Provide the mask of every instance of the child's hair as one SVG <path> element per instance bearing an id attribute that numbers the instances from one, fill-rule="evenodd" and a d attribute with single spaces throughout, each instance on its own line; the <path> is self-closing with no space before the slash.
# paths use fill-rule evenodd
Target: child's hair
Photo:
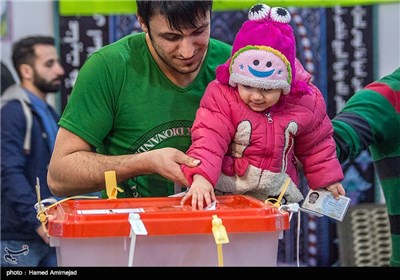
<path id="1" fill-rule="evenodd" d="M 297 82 L 295 78 L 296 50 L 296 43 L 293 30 L 289 23 L 291 19 L 290 13 L 285 8 L 277 7 L 272 8 L 264 4 L 256 4 L 249 11 L 249 19 L 245 21 L 237 34 L 233 44 L 231 58 L 224 64 L 219 66 L 216 71 L 217 78 L 221 83 L 230 85 L 235 87 L 239 84 L 264 89 L 282 89 L 283 94 L 287 94 L 290 92 L 309 92 L 308 85 L 304 82 Z"/>

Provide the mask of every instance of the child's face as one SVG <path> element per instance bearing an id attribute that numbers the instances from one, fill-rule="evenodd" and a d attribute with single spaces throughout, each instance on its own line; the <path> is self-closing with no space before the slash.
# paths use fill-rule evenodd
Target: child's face
<path id="1" fill-rule="evenodd" d="M 277 89 L 265 90 L 257 88 L 242 85 L 238 84 L 238 89 L 240 97 L 253 111 L 260 112 L 265 110 L 277 103 L 281 95 L 282 91 L 281 89 Z"/>

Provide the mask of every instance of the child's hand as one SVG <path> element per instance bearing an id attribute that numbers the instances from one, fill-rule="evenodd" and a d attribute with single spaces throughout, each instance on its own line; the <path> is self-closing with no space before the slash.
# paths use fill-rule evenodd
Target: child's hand
<path id="1" fill-rule="evenodd" d="M 206 202 L 206 206 L 210 206 L 212 202 L 216 201 L 216 197 L 214 193 L 214 188 L 207 179 L 200 175 L 194 175 L 193 182 L 191 186 L 188 191 L 182 199 L 180 204 L 183 205 L 188 198 L 192 197 L 192 210 L 200 209 L 204 209 L 204 201 Z"/>
<path id="2" fill-rule="evenodd" d="M 331 192 L 335 199 L 339 199 L 339 195 L 345 195 L 345 190 L 340 182 L 336 182 L 338 183 L 335 183 L 326 187 L 327 190 Z"/>

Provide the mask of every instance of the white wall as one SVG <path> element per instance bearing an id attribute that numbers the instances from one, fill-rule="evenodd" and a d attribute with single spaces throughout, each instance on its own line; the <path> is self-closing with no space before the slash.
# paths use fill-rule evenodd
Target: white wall
<path id="1" fill-rule="evenodd" d="M 10 18 L 11 30 L 11 40 L 1 41 L 1 59 L 9 68 L 16 80 L 19 80 L 13 68 L 11 60 L 11 51 L 12 43 L 26 36 L 33 35 L 49 35 L 54 36 L 53 5 L 54 5 L 53 1 L 47 0 L 36 0 L 32 1 L 18 0 L 14 0 L 10 1 L 6 1 L 10 3 L 11 14 Z M 7 2 L 4 0 L 0 0 L 2 2 Z"/>
<path id="2" fill-rule="evenodd" d="M 378 16 L 379 20 L 378 25 L 378 45 L 379 53 L 378 57 L 379 77 L 389 74 L 399 67 L 400 67 L 400 3 L 396 3 L 394 4 L 390 4 L 380 5 L 378 11 Z"/>

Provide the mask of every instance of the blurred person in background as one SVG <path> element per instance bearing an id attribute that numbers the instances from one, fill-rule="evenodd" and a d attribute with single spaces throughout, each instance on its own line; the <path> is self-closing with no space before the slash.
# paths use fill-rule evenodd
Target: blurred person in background
<path id="1" fill-rule="evenodd" d="M 368 149 L 369 150 L 383 191 L 390 223 L 392 252 L 390 262 L 390 266 L 400 266 L 400 67 L 393 72 L 369 84 L 359 91 L 354 94 L 346 103 L 342 110 L 333 118 L 332 122 L 334 129 L 334 137 L 337 148 L 337 152 L 339 159 L 342 163 L 348 159 L 357 157 L 361 151 Z"/>
<path id="2" fill-rule="evenodd" d="M 7 88 L 12 85 L 15 84 L 15 81 L 10 71 L 6 65 L 2 62 L 1 63 L 1 96 Z"/>
<path id="3" fill-rule="evenodd" d="M 5 267 L 16 266 L 49 267 L 57 266 L 55 248 L 49 246 L 49 239 L 46 231 L 36 216 L 35 205 L 38 200 L 35 186 L 38 178 L 40 183 L 40 195 L 42 199 L 51 198 L 52 194 L 48 188 L 46 178 L 50 159 L 58 127 L 57 123 L 59 116 L 46 101 L 46 96 L 51 93 L 56 93 L 60 88 L 64 72 L 64 68 L 60 65 L 54 38 L 49 36 L 31 36 L 22 39 L 15 43 L 12 50 L 12 61 L 20 80 L 20 84 L 11 85 L 2 95 L 1 100 L 1 265 Z"/>

